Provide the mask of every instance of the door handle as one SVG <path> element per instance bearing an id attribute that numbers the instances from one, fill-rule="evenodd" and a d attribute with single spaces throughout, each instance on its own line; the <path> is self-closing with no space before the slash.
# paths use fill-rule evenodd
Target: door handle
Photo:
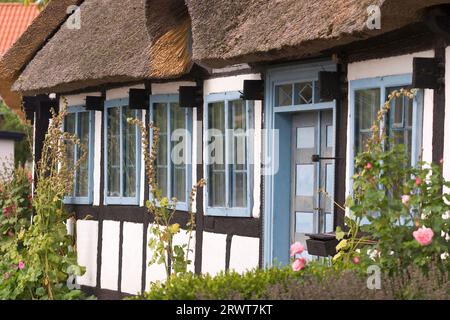
<path id="1" fill-rule="evenodd" d="M 312 155 L 311 160 L 313 162 L 320 162 L 322 160 L 337 160 L 342 158 L 336 157 L 320 157 L 320 155 L 314 154 L 316 155 Z"/>

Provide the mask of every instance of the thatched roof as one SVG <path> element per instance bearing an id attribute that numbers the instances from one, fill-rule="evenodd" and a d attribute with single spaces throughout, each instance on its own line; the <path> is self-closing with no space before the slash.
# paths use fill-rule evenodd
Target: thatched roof
<path id="1" fill-rule="evenodd" d="M 193 44 L 193 60 L 214 67 L 221 67 L 236 63 L 264 61 L 287 58 L 300 58 L 314 55 L 324 50 L 364 39 L 400 28 L 418 20 L 422 9 L 429 6 L 450 2 L 446 0 L 268 0 L 186 0 L 192 22 Z M 369 5 L 378 5 L 381 9 L 381 30 L 368 30 L 366 23 L 368 16 L 367 9 Z"/>
<path id="2" fill-rule="evenodd" d="M 81 15 L 81 29 L 60 28 L 27 66 L 15 84 L 13 89 L 26 94 L 32 94 L 48 92 L 66 92 L 109 83 L 128 82 L 158 78 L 175 78 L 189 71 L 192 65 L 189 53 L 189 35 L 190 25 L 189 20 L 179 20 L 175 23 L 166 17 L 159 17 L 159 33 L 156 37 L 149 34 L 148 25 L 155 23 L 147 19 L 147 15 L 152 11 L 152 7 L 148 7 L 145 0 L 86 0 L 80 5 Z"/>
<path id="3" fill-rule="evenodd" d="M 46 41 L 67 17 L 66 11 L 68 6 L 80 3 L 82 0 L 52 0 L 47 6 L 45 10 L 39 15 L 22 35 L 6 53 L 2 57 L 0 61 L 0 95 L 7 105 L 12 109 L 21 115 L 21 95 L 11 91 L 11 87 L 26 64 L 31 60 L 34 55 L 42 46 Z"/>

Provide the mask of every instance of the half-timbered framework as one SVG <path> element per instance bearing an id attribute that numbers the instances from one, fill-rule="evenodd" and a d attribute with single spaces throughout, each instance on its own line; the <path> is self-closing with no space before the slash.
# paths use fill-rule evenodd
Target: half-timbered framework
<path id="1" fill-rule="evenodd" d="M 366 138 L 373 118 L 390 91 L 402 87 L 418 87 L 418 93 L 414 101 L 401 101 L 395 105 L 386 124 L 389 133 L 408 147 L 413 165 L 419 160 L 439 162 L 443 158 L 444 173 L 450 178 L 450 157 L 448 125 L 450 112 L 449 60 L 448 1 L 394 0 L 360 1 L 274 1 L 256 0 L 234 1 L 164 0 L 87 0 L 81 1 L 53 0 L 0 62 L 0 94 L 16 109 L 22 102 L 27 118 L 34 122 L 34 146 L 37 159 L 47 129 L 51 107 L 59 109 L 66 100 L 70 109 L 64 129 L 78 134 L 88 147 L 89 156 L 75 176 L 73 193 L 66 198 L 67 209 L 77 216 L 77 244 L 79 263 L 87 267 L 87 273 L 77 281 L 87 290 L 107 299 L 142 292 L 151 281 L 164 279 L 163 266 L 149 265 L 148 230 L 153 221 L 144 205 L 150 194 L 145 177 L 139 130 L 125 121 L 129 116 L 158 124 L 162 134 L 156 166 L 158 181 L 165 195 L 179 199 L 175 221 L 185 228 L 188 221 L 187 204 L 190 186 L 202 177 L 208 184 L 196 197 L 193 209 L 196 215 L 195 258 L 189 269 L 194 272 L 215 274 L 223 270 L 243 271 L 253 268 L 288 263 L 289 245 L 293 240 L 306 241 L 307 234 L 332 232 L 338 226 L 343 226 L 345 214 L 334 202 L 342 205 L 351 189 L 354 157 Z M 175 163 L 170 156 L 174 148 L 171 139 L 178 128 L 187 131 L 185 162 Z M 211 141 L 223 139 L 224 164 L 212 161 Z M 69 28 L 79 13 L 81 28 Z M 65 12 L 71 4 L 80 8 L 70 16 Z M 186 233 L 181 231 L 175 241 L 186 241 Z M 245 134 L 225 133 L 240 128 Z M 422 63 L 428 77 L 418 71 Z M 243 149 L 239 163 L 232 162 Z M 325 190 L 331 197 L 326 197 L 319 189 Z"/>

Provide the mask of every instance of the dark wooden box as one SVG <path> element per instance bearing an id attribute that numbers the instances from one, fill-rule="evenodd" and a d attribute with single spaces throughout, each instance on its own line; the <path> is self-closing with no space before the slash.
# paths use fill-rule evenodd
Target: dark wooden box
<path id="1" fill-rule="evenodd" d="M 336 254 L 336 247 L 339 242 L 336 238 L 334 234 L 307 234 L 311 238 L 306 240 L 308 254 L 312 255 L 324 257 L 333 256 Z"/>

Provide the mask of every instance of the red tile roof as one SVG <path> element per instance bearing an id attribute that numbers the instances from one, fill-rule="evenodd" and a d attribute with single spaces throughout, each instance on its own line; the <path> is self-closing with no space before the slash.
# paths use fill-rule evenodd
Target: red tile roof
<path id="1" fill-rule="evenodd" d="M 20 3 L 0 3 L 0 57 L 8 50 L 27 28 L 39 13 L 38 9 L 36 5 L 31 5 L 25 6 Z"/>

